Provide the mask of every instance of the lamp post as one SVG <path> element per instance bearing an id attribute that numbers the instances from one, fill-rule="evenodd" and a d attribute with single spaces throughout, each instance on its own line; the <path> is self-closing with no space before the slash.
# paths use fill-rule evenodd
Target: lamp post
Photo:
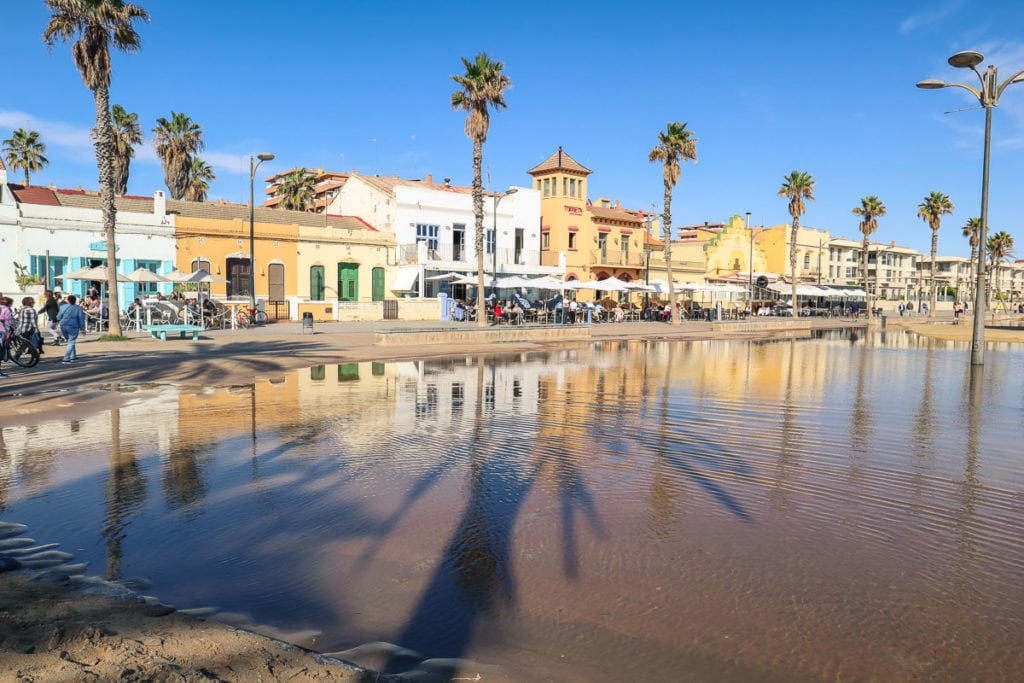
<path id="1" fill-rule="evenodd" d="M 249 211 L 249 229 L 250 275 L 249 281 L 250 297 L 250 310 L 256 310 L 255 285 L 254 231 L 254 180 L 257 168 L 265 161 L 273 160 L 276 157 L 270 153 L 261 153 L 254 156 L 250 155 L 250 188 Z"/>
<path id="2" fill-rule="evenodd" d="M 500 202 L 504 197 L 518 192 L 517 188 L 511 187 L 503 193 L 493 193 L 493 259 L 492 258 L 494 285 L 492 289 L 496 297 L 497 287 L 496 283 L 497 277 L 497 211 Z"/>
<path id="3" fill-rule="evenodd" d="M 752 312 L 753 310 L 753 234 L 750 230 L 749 223 L 751 212 L 747 211 L 745 215 L 745 227 L 748 233 L 749 243 L 748 280 L 748 304 Z"/>
<path id="4" fill-rule="evenodd" d="M 1018 71 L 1001 83 L 998 82 L 998 69 L 990 63 L 982 74 L 976 67 L 985 59 L 981 53 L 967 50 L 955 53 L 946 60 L 952 67 L 972 69 L 979 79 L 981 88 L 959 83 L 947 83 L 938 79 L 926 79 L 916 83 L 917 87 L 924 89 L 938 89 L 948 87 L 958 87 L 966 90 L 976 97 L 985 111 L 985 124 L 979 245 L 982 255 L 978 258 L 975 298 L 975 311 L 972 340 L 971 365 L 983 366 L 985 345 L 984 339 L 985 281 L 986 275 L 983 251 L 987 242 L 987 226 L 992 110 L 996 106 L 1003 91 L 1011 84 L 1024 81 L 1024 68 Z"/>

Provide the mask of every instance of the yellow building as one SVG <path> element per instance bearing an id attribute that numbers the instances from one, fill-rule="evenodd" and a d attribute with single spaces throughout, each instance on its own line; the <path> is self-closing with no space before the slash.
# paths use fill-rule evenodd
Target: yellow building
<path id="1" fill-rule="evenodd" d="M 330 302 L 332 307 L 317 306 L 315 318 L 336 317 L 334 302 L 377 302 L 386 298 L 386 271 L 393 262 L 394 236 L 379 232 L 358 218 L 255 207 L 253 229 L 256 299 L 266 301 L 270 316 L 296 318 L 305 304 Z M 177 268 L 187 272 L 205 269 L 227 281 L 212 284 L 211 291 L 214 297 L 246 298 L 250 296 L 250 239 L 249 207 L 245 205 L 167 200 L 167 209 L 176 214 Z"/>
<path id="2" fill-rule="evenodd" d="M 588 201 L 588 176 L 593 172 L 581 165 L 560 148 L 546 160 L 528 171 L 533 177 L 533 186 L 541 195 L 541 265 L 557 265 L 560 251 L 566 254 L 566 279 L 585 281 L 600 280 L 613 276 L 625 281 L 643 281 L 647 270 L 647 223 L 652 214 L 623 208 L 616 202 L 602 198 L 592 203 Z"/>

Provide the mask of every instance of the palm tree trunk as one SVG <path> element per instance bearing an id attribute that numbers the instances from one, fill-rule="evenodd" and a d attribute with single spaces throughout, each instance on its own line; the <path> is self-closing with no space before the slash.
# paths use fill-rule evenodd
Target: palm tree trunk
<path id="1" fill-rule="evenodd" d="M 797 276 L 796 272 L 797 262 L 797 253 L 796 249 L 799 226 L 799 216 L 793 216 L 790 245 L 790 257 L 792 296 L 792 316 L 794 320 L 798 318 L 797 285 Z"/>
<path id="2" fill-rule="evenodd" d="M 111 143 L 111 117 L 109 105 L 109 89 L 101 85 L 94 90 L 94 97 L 96 113 L 95 144 L 100 179 L 102 216 L 105 232 L 107 255 L 108 291 L 108 333 L 113 335 L 121 336 L 119 297 L 118 293 L 115 231 L 116 221 L 116 212 Z"/>
<path id="3" fill-rule="evenodd" d="M 669 320 L 672 325 L 678 325 L 682 322 L 676 311 L 677 298 L 674 283 L 671 258 L 672 254 L 671 204 L 672 196 L 672 186 L 666 181 L 664 195 L 664 210 L 663 215 L 664 223 L 663 230 L 665 241 L 664 251 L 669 292 L 670 314 Z"/>
<path id="4" fill-rule="evenodd" d="M 934 318 L 937 299 L 937 294 L 935 280 L 935 275 L 938 235 L 938 225 L 932 225 L 931 260 L 930 268 L 931 290 L 928 318 Z"/>
<path id="5" fill-rule="evenodd" d="M 870 322 L 872 315 L 872 310 L 871 291 L 869 286 L 868 265 L 868 260 L 869 240 L 868 235 L 865 235 L 862 242 L 862 258 L 863 284 L 865 293 L 866 309 L 866 316 Z M 876 260 L 876 271 L 878 265 Z M 877 281 L 877 272 L 876 274 L 876 283 Z"/>
<path id="6" fill-rule="evenodd" d="M 474 137 L 473 146 L 473 169 L 474 173 L 472 190 L 475 218 L 475 231 L 477 251 L 478 283 L 478 289 L 476 301 L 477 327 L 487 327 L 486 303 L 484 297 L 484 256 L 485 248 L 483 218 L 482 158 L 482 141 Z M 495 235 L 495 249 L 497 248 Z"/>

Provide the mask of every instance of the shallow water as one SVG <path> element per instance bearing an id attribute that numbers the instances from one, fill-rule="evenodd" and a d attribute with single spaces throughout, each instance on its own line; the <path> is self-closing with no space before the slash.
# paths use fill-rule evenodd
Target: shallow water
<path id="1" fill-rule="evenodd" d="M 507 679 L 533 681 L 890 679 L 1024 679 L 1024 480 L 1019 439 L 1024 432 L 1024 353 L 991 345 L 983 375 L 970 374 L 966 346 L 876 331 L 851 342 L 847 331 L 814 339 L 765 342 L 620 343 L 516 356 L 320 366 L 245 387 L 141 390 L 119 410 L 0 431 L 0 502 L 3 520 L 26 523 L 38 542 L 57 542 L 96 573 L 141 588 L 180 608 L 213 607 L 224 620 L 254 621 L 320 651 L 339 651 L 382 640 L 412 649 L 424 657 L 465 658 L 460 677 L 493 665 Z M 420 659 L 375 653 L 366 663 L 401 671 Z"/>

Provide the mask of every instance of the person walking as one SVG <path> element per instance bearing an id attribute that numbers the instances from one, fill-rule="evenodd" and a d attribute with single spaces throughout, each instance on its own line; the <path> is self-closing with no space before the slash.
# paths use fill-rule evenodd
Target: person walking
<path id="1" fill-rule="evenodd" d="M 52 340 L 52 345 L 55 346 L 59 345 L 61 339 L 57 322 L 57 316 L 59 312 L 59 302 L 54 294 L 51 290 L 44 290 L 45 301 L 38 313 L 47 315 L 47 330 Z"/>
<path id="2" fill-rule="evenodd" d="M 16 326 L 15 333 L 26 339 L 38 350 L 40 355 L 44 354 L 41 335 L 39 334 L 37 313 L 34 307 L 35 300 L 30 296 L 25 296 L 22 301 L 22 307 L 18 312 L 16 318 Z"/>
<path id="3" fill-rule="evenodd" d="M 7 359 L 8 345 L 10 338 L 14 333 L 15 323 L 13 312 L 11 308 L 13 302 L 10 298 L 0 295 L 0 363 Z M 1 369 L 0 370 L 0 376 L 6 376 Z"/>
<path id="4" fill-rule="evenodd" d="M 57 318 L 62 334 L 67 341 L 62 363 L 67 364 L 77 360 L 76 344 L 78 336 L 86 333 L 86 319 L 84 310 L 77 303 L 77 298 L 73 295 L 69 295 L 64 306 L 59 311 Z"/>

